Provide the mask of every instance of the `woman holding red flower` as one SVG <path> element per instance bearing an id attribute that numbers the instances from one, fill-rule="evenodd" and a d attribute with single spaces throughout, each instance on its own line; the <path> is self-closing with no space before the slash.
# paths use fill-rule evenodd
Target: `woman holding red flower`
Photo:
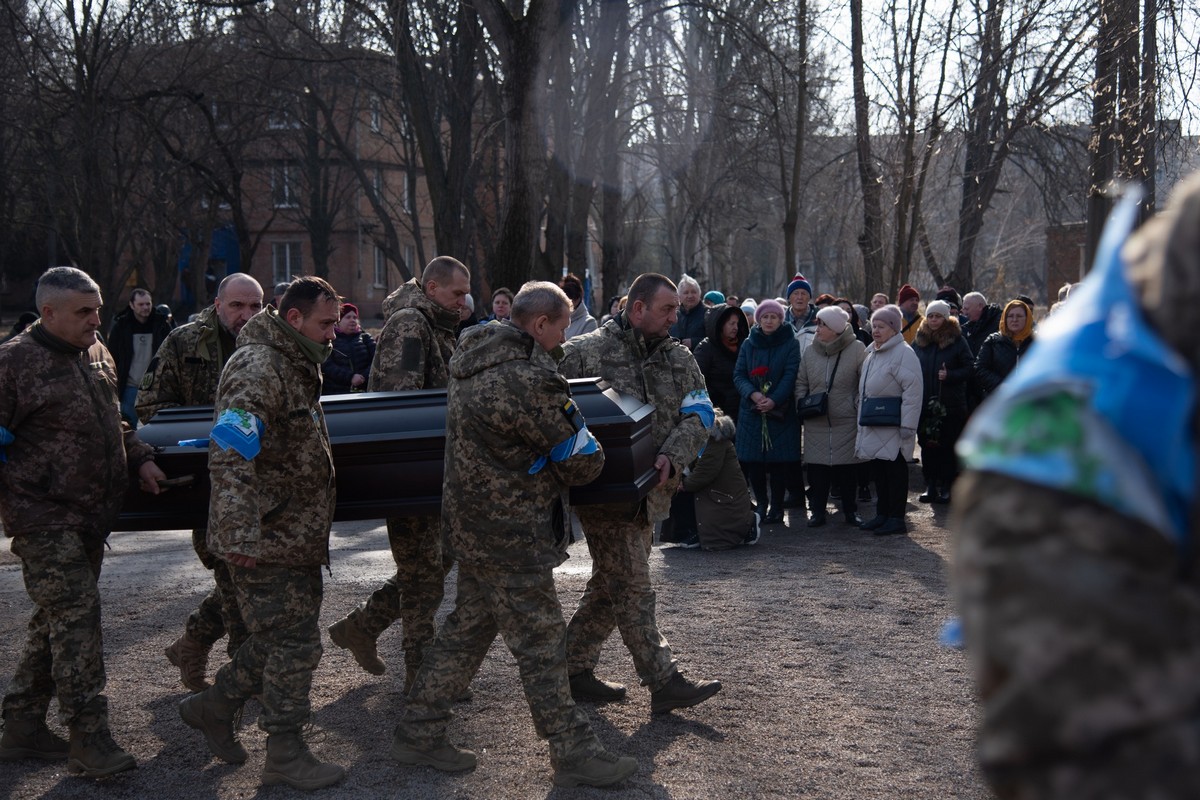
<path id="1" fill-rule="evenodd" d="M 755 310 L 755 324 L 740 348 L 734 372 L 734 383 L 741 398 L 737 428 L 737 456 L 749 478 L 762 524 L 782 523 L 784 519 L 784 497 L 788 472 L 800 468 L 800 424 L 791 400 L 800 360 L 799 348 L 792 325 L 784 322 L 784 308 L 775 300 L 765 300 Z M 768 497 L 768 477 L 771 490 Z"/>

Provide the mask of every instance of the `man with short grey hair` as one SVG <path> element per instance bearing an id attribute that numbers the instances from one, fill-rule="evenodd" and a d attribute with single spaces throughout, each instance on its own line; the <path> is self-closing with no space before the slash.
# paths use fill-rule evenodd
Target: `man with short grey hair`
<path id="1" fill-rule="evenodd" d="M 680 305 L 677 319 L 670 332 L 671 336 L 676 338 L 691 351 L 706 337 L 704 321 L 707 310 L 702 302 L 700 283 L 692 277 L 685 274 L 680 280 L 677 288 Z"/>
<path id="2" fill-rule="evenodd" d="M 99 287 L 86 273 L 71 267 L 54 267 L 42 275 L 35 296 L 42 317 L 29 328 L 0 347 L 0 515 L 14 555 L 20 559 L 25 586 L 34 607 L 23 650 L 3 700 L 4 733 L 0 741 L 0 760 L 67 760 L 67 771 L 87 777 L 103 777 L 136 767 L 134 759 L 113 741 L 108 722 L 98 582 L 106 540 L 122 506 L 131 466 L 138 472 L 143 490 L 157 494 L 164 475 L 153 461 L 153 452 L 120 417 L 116 368 L 108 349 L 97 339 L 102 301 Z M 69 745 L 45 727 L 45 718 L 51 698 L 57 696 L 60 721 L 70 729 Z"/>
<path id="3" fill-rule="evenodd" d="M 997 305 L 988 303 L 984 295 L 976 291 L 966 293 L 963 298 L 962 310 L 966 318 L 962 325 L 963 335 L 972 349 L 972 353 L 977 356 L 984 340 L 991 334 L 998 331 L 1003 310 Z"/>

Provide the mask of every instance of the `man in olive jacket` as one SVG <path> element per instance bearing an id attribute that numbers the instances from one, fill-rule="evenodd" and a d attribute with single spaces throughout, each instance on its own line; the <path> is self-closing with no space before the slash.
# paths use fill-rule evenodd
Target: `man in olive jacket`
<path id="1" fill-rule="evenodd" d="M 377 655 L 376 640 L 398 619 L 402 619 L 406 668 L 405 691 L 410 687 L 426 647 L 432 643 L 436 630 L 434 617 L 444 598 L 444 579 L 454 559 L 443 544 L 438 514 L 387 519 L 387 531 L 397 572 L 355 609 L 328 629 L 334 645 L 350 650 L 358 664 L 371 674 L 384 674 L 385 666 Z M 384 301 L 384 310 L 389 316 L 378 342 L 368 386 L 369 391 L 396 391 L 446 388 L 448 377 L 448 365 L 455 346 L 460 312 L 469 291 L 470 275 L 465 266 L 451 257 L 434 258 L 417 279 L 405 283 Z"/>
<path id="2" fill-rule="evenodd" d="M 678 672 L 671 648 L 658 629 L 648 561 L 656 522 L 666 518 L 684 469 L 695 461 L 706 441 L 715 415 L 702 375 L 690 351 L 668 335 L 680 307 L 675 285 L 667 277 L 649 272 L 638 277 L 630 288 L 626 309 L 596 331 L 567 341 L 560 370 L 566 378 L 602 377 L 619 392 L 653 405 L 652 429 L 656 449 L 657 484 L 641 503 L 585 506 L 578 510 L 593 563 L 593 573 L 567 631 L 567 658 L 574 698 L 602 702 L 621 700 L 626 693 L 623 686 L 598 679 L 593 672 L 605 641 L 617 627 L 632 655 L 640 680 L 652 691 L 652 712 L 662 713 L 700 703 L 721 689 L 718 681 L 691 682 Z"/>
<path id="3" fill-rule="evenodd" d="M 172 331 L 160 347 L 142 381 L 137 397 L 137 413 L 141 423 L 147 423 L 162 409 L 182 406 L 209 406 L 213 404 L 221 372 L 236 347 L 236 338 L 248 320 L 263 308 L 263 289 L 256 279 L 244 273 L 234 273 L 221 280 L 213 305 L 200 312 L 195 320 Z M 208 552 L 206 528 L 192 530 L 193 548 L 204 566 L 212 572 L 215 585 L 185 622 L 185 632 L 164 651 L 171 663 L 179 669 L 183 686 L 195 692 L 207 689 L 206 670 L 208 655 L 215 642 L 228 633 L 228 654 L 232 657 L 247 636 L 225 563 Z"/>
<path id="4" fill-rule="evenodd" d="M 450 363 L 442 518 L 460 562 L 457 603 L 420 667 L 391 754 L 402 763 L 428 765 L 451 771 L 474 767 L 475 753 L 452 746 L 446 737 L 450 703 L 465 690 L 499 631 L 516 660 L 538 736 L 548 740 L 556 785 L 610 785 L 637 771 L 637 761 L 608 755 L 593 733 L 586 715 L 570 700 L 564 648 L 565 628 L 552 570 L 565 559 L 568 540 L 565 512 L 569 487 L 593 481 L 603 467 L 604 455 L 573 400 L 550 352 L 558 350 L 570 319 L 570 302 L 562 290 L 550 282 L 528 282 L 514 298 L 511 319 L 468 330 Z"/>
<path id="5" fill-rule="evenodd" d="M 320 365 L 329 354 L 340 307 L 336 293 L 322 278 L 304 277 L 294 280 L 281 299 L 279 313 L 270 307 L 247 322 L 239 336 L 239 345 L 223 371 L 215 403 L 216 424 L 211 434 L 209 461 L 211 485 L 208 549 L 227 563 L 240 611 L 250 635 L 227 664 L 218 671 L 212 687 L 183 701 L 179 712 L 187 724 L 202 731 L 213 754 L 230 763 L 243 763 L 248 756 L 234 735 L 233 721 L 238 707 L 260 690 L 263 707 L 258 723 L 268 734 L 263 784 L 285 783 L 296 788 L 313 789 L 331 785 L 345 776 L 342 767 L 318 762 L 301 738 L 301 729 L 309 720 L 311 679 L 323 651 L 318 620 L 322 596 L 321 566 L 329 563 L 329 534 L 335 506 L 334 464 L 320 399 L 322 379 Z"/>
<path id="6" fill-rule="evenodd" d="M 106 539 L 122 507 L 130 466 L 137 468 L 143 489 L 158 494 L 157 481 L 165 477 L 152 460 L 152 451 L 120 417 L 118 384 L 112 356 L 96 337 L 102 300 L 98 285 L 85 273 L 72 267 L 53 267 L 40 277 L 35 297 L 42 319 L 0 347 L 0 515 L 14 555 L 20 559 L 24 584 L 34 607 L 21 654 L 3 700 L 4 733 L 0 741 L 0 760 L 67 760 L 68 772 L 99 778 L 136 767 L 135 760 L 112 740 L 108 724 L 98 582 Z M 52 695 L 57 697 L 59 720 L 70 729 L 70 745 L 46 728 L 45 718 Z"/>

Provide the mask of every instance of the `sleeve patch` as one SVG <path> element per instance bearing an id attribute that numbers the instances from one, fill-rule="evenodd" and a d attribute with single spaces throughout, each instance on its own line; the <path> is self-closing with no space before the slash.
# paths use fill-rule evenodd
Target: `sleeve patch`
<path id="1" fill-rule="evenodd" d="M 697 415 L 706 429 L 711 429 L 715 420 L 715 412 L 712 403 L 706 390 L 694 390 L 686 395 L 680 405 L 680 414 L 684 416 L 691 414 Z"/>
<path id="2" fill-rule="evenodd" d="M 261 434 L 264 428 L 262 421 L 245 410 L 235 408 L 224 411 L 219 418 L 210 435 L 213 442 L 224 449 L 234 449 L 247 460 L 252 460 L 261 451 Z"/>

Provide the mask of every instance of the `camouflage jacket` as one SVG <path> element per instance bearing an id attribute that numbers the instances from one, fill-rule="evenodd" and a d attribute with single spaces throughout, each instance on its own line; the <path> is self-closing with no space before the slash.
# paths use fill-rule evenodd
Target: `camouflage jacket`
<path id="1" fill-rule="evenodd" d="M 442 516 L 460 563 L 503 573 L 530 573 L 552 569 L 566 558 L 567 533 L 565 509 L 569 486 L 588 483 L 600 473 L 604 462 L 603 450 L 576 454 L 529 474 L 535 461 L 575 434 L 583 416 L 575 411 L 566 380 L 558 374 L 555 360 L 526 333 L 507 321 L 478 326 L 467 331 L 451 362 L 446 414 L 447 424 Z"/>
<path id="2" fill-rule="evenodd" d="M 684 401 L 694 392 L 706 393 L 705 381 L 691 352 L 677 341 L 668 338 L 651 347 L 639 332 L 629 326 L 626 315 L 622 313 L 591 333 L 571 339 L 563 345 L 564 355 L 559 371 L 568 378 L 603 377 L 615 390 L 655 406 L 652 427 L 657 452 L 668 456 L 673 467 L 670 479 L 652 490 L 646 499 L 646 512 L 651 521 L 660 521 L 668 516 L 672 497 L 681 479 L 683 469 L 695 461 L 708 439 L 707 424 L 698 414 L 683 412 Z M 624 513 L 614 508 L 611 513 Z"/>
<path id="3" fill-rule="evenodd" d="M 137 416 L 144 425 L 162 409 L 179 406 L 204 406 L 213 404 L 222 367 L 233 352 L 222 352 L 219 331 L 219 322 L 214 308 L 210 306 L 199 313 L 196 320 L 172 331 L 158 350 L 140 385 L 137 400 Z"/>
<path id="4" fill-rule="evenodd" d="M 15 436 L 6 449 L 7 463 L 0 463 L 0 514 L 8 537 L 51 529 L 79 529 L 102 535 L 108 534 L 121 508 L 128 481 L 128 465 L 139 466 L 152 457 L 152 448 L 139 440 L 130 427 L 120 419 L 115 367 L 109 351 L 100 342 L 83 352 L 52 336 L 38 323 L 0 347 L 0 424 Z"/>
<path id="5" fill-rule="evenodd" d="M 383 309 L 388 318 L 380 334 L 368 384 L 368 391 L 394 391 L 441 388 L 447 386 L 449 361 L 454 350 L 459 320 L 457 312 L 442 308 L 426 296 L 418 280 L 414 278 L 401 286 L 384 300 Z"/>
<path id="6" fill-rule="evenodd" d="M 223 370 L 214 405 L 215 419 L 228 409 L 241 409 L 262 421 L 261 451 L 249 461 L 236 451 L 210 444 L 209 465 L 211 484 L 208 545 L 217 555 L 240 554 L 257 558 L 260 563 L 287 566 L 308 566 L 328 563 L 328 541 L 335 503 L 334 464 L 320 401 L 321 375 L 319 366 L 306 358 L 292 338 L 280 328 L 276 311 L 270 307 L 249 320 L 239 334 L 238 347 Z"/>

